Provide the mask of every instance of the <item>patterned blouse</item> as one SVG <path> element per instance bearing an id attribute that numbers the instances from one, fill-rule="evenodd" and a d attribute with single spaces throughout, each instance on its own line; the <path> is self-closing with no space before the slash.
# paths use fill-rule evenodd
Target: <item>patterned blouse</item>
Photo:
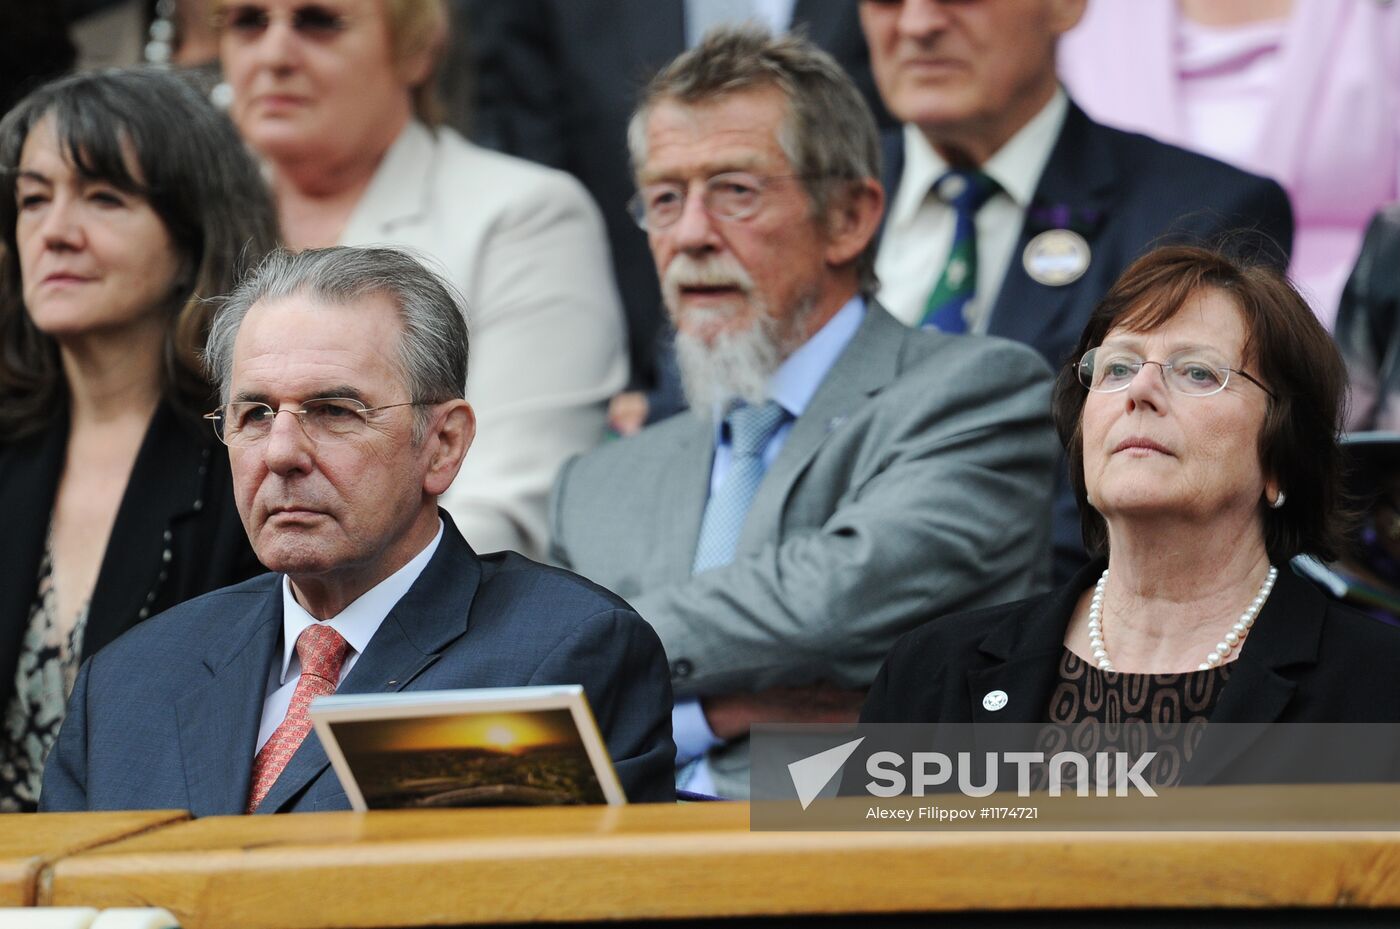
<path id="1" fill-rule="evenodd" d="M 1050 754 L 1066 748 L 1083 754 L 1124 751 L 1136 754 L 1148 744 L 1159 753 L 1142 777 L 1154 787 L 1176 786 L 1199 741 L 1220 694 L 1230 678 L 1229 664 L 1206 670 L 1169 674 L 1104 672 L 1067 648 L 1061 653 L 1058 682 L 1048 706 L 1048 726 L 1042 733 L 1037 748 Z"/>
<path id="2" fill-rule="evenodd" d="M 44 761 L 56 739 L 79 668 L 82 641 L 90 604 L 84 603 L 71 627 L 65 630 L 58 614 L 53 575 L 51 546 L 47 541 L 38 576 L 37 593 L 30 613 L 28 629 L 21 647 L 16 678 L 5 705 L 0 742 L 0 812 L 31 812 L 37 809 Z"/>

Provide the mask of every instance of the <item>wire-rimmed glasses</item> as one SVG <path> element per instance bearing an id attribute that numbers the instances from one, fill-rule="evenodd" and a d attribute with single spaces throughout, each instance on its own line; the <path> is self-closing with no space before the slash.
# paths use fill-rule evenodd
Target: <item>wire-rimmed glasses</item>
<path id="1" fill-rule="evenodd" d="M 258 401 L 237 401 L 229 403 L 202 417 L 210 421 L 219 440 L 229 446 L 246 446 L 258 444 L 269 436 L 278 413 L 290 413 L 296 416 L 307 436 L 317 443 L 334 442 L 364 431 L 373 415 L 381 411 L 406 406 L 429 405 L 422 402 L 412 401 L 369 407 L 354 398 L 324 397 L 304 401 L 300 408 L 285 406 L 275 410 L 270 404 Z"/>
<path id="2" fill-rule="evenodd" d="M 1079 381 L 1090 391 L 1109 393 L 1126 389 L 1145 364 L 1154 364 L 1158 366 L 1169 389 L 1187 396 L 1202 397 L 1214 395 L 1224 390 L 1232 373 L 1236 373 L 1257 386 L 1273 399 L 1275 395 L 1257 379 L 1242 369 L 1230 366 L 1221 355 L 1206 347 L 1192 347 L 1175 352 L 1162 361 L 1151 361 L 1128 349 L 1109 346 L 1100 346 L 1086 352 L 1076 366 Z"/>
<path id="3" fill-rule="evenodd" d="M 702 195 L 702 203 L 707 213 L 720 220 L 731 221 L 743 220 L 755 214 L 763 203 L 763 191 L 775 181 L 797 179 L 800 175 L 758 175 L 747 172 L 725 172 L 706 179 Z M 656 232 L 674 225 L 683 213 L 688 194 L 688 185 L 681 182 L 661 182 L 643 186 L 628 202 L 628 211 L 641 229 Z"/>

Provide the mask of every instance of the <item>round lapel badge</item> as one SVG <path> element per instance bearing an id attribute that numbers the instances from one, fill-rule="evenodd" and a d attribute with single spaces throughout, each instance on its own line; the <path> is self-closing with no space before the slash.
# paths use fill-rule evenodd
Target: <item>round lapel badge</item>
<path id="1" fill-rule="evenodd" d="M 1091 254 L 1087 241 L 1079 234 L 1067 229 L 1051 229 L 1036 235 L 1026 246 L 1023 252 L 1023 266 L 1029 276 L 1038 283 L 1049 286 L 1064 286 L 1078 280 L 1089 267 Z"/>
<path id="2" fill-rule="evenodd" d="M 1006 692 L 998 689 L 988 692 L 984 697 L 982 703 L 984 709 L 993 712 L 999 711 L 1007 705 L 1009 699 Z"/>

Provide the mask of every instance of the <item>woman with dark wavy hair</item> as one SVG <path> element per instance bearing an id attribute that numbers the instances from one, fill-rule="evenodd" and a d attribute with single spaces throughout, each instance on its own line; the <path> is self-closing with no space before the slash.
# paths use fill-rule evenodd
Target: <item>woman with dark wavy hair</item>
<path id="1" fill-rule="evenodd" d="M 861 717 L 866 722 L 1051 723 L 1102 733 L 1168 728 L 1199 734 L 1204 722 L 1400 722 L 1400 690 L 1388 684 L 1400 662 L 1400 631 L 1330 600 L 1290 570 L 1289 561 L 1301 552 L 1331 558 L 1343 540 L 1347 515 L 1342 503 L 1343 460 L 1338 441 L 1346 393 L 1345 367 L 1332 341 L 1293 286 L 1275 270 L 1202 248 L 1177 246 L 1155 249 L 1131 265 L 1099 304 L 1055 390 L 1055 414 L 1082 517 L 1086 546 L 1097 559 L 1060 590 L 1036 598 L 930 622 L 899 641 L 874 684 Z"/>
<path id="2" fill-rule="evenodd" d="M 231 289 L 237 271 L 276 244 L 275 212 L 257 169 L 228 120 L 182 80 L 167 73 L 129 71 L 76 75 L 44 85 L 19 103 L 0 123 L 0 509 L 0 811 L 36 808 L 43 760 L 53 743 L 79 663 L 131 625 L 183 600 L 244 578 L 258 570 L 233 504 L 228 463 L 198 419 L 213 403 L 199 360 L 214 298 Z"/>

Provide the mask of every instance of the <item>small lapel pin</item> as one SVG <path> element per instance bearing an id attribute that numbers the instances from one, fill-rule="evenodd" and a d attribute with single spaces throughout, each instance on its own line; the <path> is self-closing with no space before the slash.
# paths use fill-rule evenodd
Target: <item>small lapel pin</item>
<path id="1" fill-rule="evenodd" d="M 1007 705 L 1009 699 L 1006 692 L 998 689 L 989 692 L 983 697 L 982 704 L 985 709 L 992 712 L 999 711 Z"/>

